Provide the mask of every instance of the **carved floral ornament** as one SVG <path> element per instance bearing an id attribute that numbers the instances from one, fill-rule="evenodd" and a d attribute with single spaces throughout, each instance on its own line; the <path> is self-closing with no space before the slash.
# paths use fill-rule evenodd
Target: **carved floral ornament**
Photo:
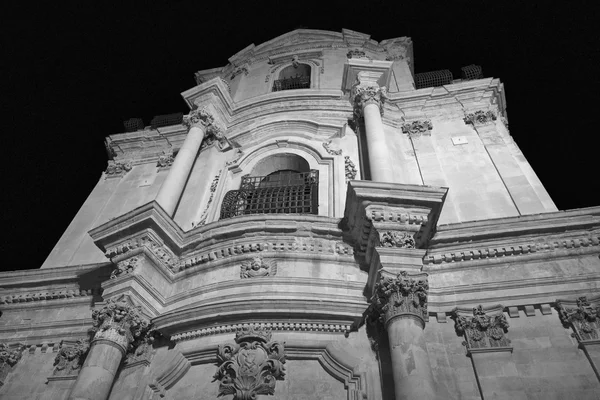
<path id="1" fill-rule="evenodd" d="M 404 123 L 401 128 L 403 133 L 407 134 L 411 137 L 417 137 L 423 135 L 430 135 L 433 127 L 430 120 L 418 120 L 408 123 Z"/>
<path id="2" fill-rule="evenodd" d="M 5 379 L 8 374 L 11 370 L 21 358 L 25 346 L 22 345 L 10 346 L 0 342 L 0 386 L 2 386 Z"/>
<path id="3" fill-rule="evenodd" d="M 472 316 L 465 315 L 457 309 L 454 310 L 455 320 L 456 321 L 455 328 L 459 335 L 464 335 L 466 341 L 462 343 L 469 349 L 490 349 L 510 346 L 510 341 L 505 335 L 509 326 L 507 319 L 502 310 L 502 306 L 498 306 L 495 313 L 490 315 L 483 309 L 482 304 L 472 309 Z"/>
<path id="4" fill-rule="evenodd" d="M 355 165 L 352 161 L 349 156 L 344 156 L 345 169 L 345 173 L 346 183 L 350 180 L 354 180 L 356 178 L 357 170 Z"/>
<path id="5" fill-rule="evenodd" d="M 356 117 L 362 116 L 362 112 L 364 107 L 370 104 L 375 104 L 379 107 L 381 115 L 383 115 L 383 105 L 387 99 L 387 90 L 385 87 L 373 86 L 363 86 L 359 84 L 352 87 L 351 99 L 354 105 L 354 112 Z"/>
<path id="6" fill-rule="evenodd" d="M 463 119 L 465 123 L 475 126 L 479 125 L 483 125 L 491 123 L 497 119 L 496 114 L 492 111 L 477 111 L 475 112 L 466 114 Z"/>
<path id="7" fill-rule="evenodd" d="M 60 349 L 54 360 L 54 367 L 53 376 L 62 376 L 77 375 L 81 367 L 89 349 L 89 341 L 85 340 L 78 340 L 75 342 L 69 342 L 63 341 L 60 345 Z"/>
<path id="8" fill-rule="evenodd" d="M 117 301 L 109 298 L 101 309 L 94 310 L 92 314 L 93 326 L 90 330 L 92 337 L 92 341 L 104 339 L 116 343 L 123 349 L 124 353 L 130 350 L 133 350 L 137 342 L 137 339 L 147 334 L 150 329 L 150 323 L 140 315 L 140 307 L 134 307 L 123 301 Z"/>
<path id="9" fill-rule="evenodd" d="M 236 333 L 235 344 L 218 345 L 217 360 L 218 369 L 214 376 L 212 381 L 219 381 L 219 388 L 218 397 L 233 394 L 233 400 L 254 400 L 259 395 L 273 395 L 275 391 L 276 381 L 285 379 L 285 355 L 284 344 L 271 340 L 271 330 L 260 326 L 251 325 L 242 328 Z"/>
<path id="10" fill-rule="evenodd" d="M 573 335 L 578 341 L 583 342 L 591 340 L 596 340 L 600 339 L 600 307 L 598 303 L 600 303 L 600 297 L 593 302 L 589 301 L 585 295 L 577 299 L 574 305 L 576 307 L 569 307 L 568 301 L 558 301 L 559 315 L 561 320 L 564 324 L 572 327 L 574 331 Z"/>
<path id="11" fill-rule="evenodd" d="M 252 278 L 261 277 L 272 276 L 276 275 L 277 271 L 277 262 L 273 260 L 269 261 L 262 258 L 264 257 L 255 257 L 250 260 L 243 262 L 240 267 L 240 278 Z"/>
<path id="12" fill-rule="evenodd" d="M 409 233 L 405 232 L 393 231 L 386 231 L 381 233 L 380 234 L 380 243 L 382 247 L 410 248 L 415 248 L 415 240 L 413 236 Z"/>
<path id="13" fill-rule="evenodd" d="M 427 317 L 427 299 L 429 287 L 426 273 L 419 273 L 411 276 L 407 271 L 403 271 L 394 278 L 387 277 L 383 277 L 376 283 L 372 300 L 372 305 L 380 316 L 380 321 L 387 325 L 393 318 L 402 315 L 411 315 L 419 318 L 424 323 Z"/>
<path id="14" fill-rule="evenodd" d="M 119 262 L 118 261 L 116 268 L 111 272 L 110 279 L 114 279 L 122 275 L 133 273 L 137 266 L 139 262 L 138 258 L 133 257 Z"/>
<path id="15" fill-rule="evenodd" d="M 172 150 L 167 151 L 163 152 L 163 154 L 159 156 L 159 158 L 157 162 L 157 167 L 161 168 L 165 168 L 169 167 L 173 164 L 174 160 L 174 156 Z"/>
<path id="16" fill-rule="evenodd" d="M 107 168 L 104 173 L 108 176 L 121 176 L 129 172 L 132 168 L 131 162 L 109 160 Z"/>

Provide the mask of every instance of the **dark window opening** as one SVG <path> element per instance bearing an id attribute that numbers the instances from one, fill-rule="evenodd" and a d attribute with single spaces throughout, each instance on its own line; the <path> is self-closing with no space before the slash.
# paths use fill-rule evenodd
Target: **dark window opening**
<path id="1" fill-rule="evenodd" d="M 318 214 L 318 170 L 313 170 L 306 172 L 299 172 L 291 170 L 280 170 L 266 176 L 246 176 L 242 178 L 240 189 L 227 192 L 222 203 L 220 219 L 230 218 L 238 215 L 284 213 L 289 214 Z"/>
<path id="2" fill-rule="evenodd" d="M 273 88 L 273 92 L 277 91 L 297 89 L 309 89 L 311 84 L 310 78 L 311 74 L 311 67 L 306 64 L 295 63 L 283 69 L 279 75 L 279 79 L 274 81 Z"/>

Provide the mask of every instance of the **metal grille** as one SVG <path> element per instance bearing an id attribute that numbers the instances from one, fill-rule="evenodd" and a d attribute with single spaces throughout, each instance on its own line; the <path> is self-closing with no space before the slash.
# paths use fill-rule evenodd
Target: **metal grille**
<path id="1" fill-rule="evenodd" d="M 482 67 L 478 65 L 472 64 L 461 68 L 461 78 L 464 80 L 482 79 L 484 77 L 482 71 Z"/>
<path id="2" fill-rule="evenodd" d="M 310 76 L 297 76 L 289 78 L 277 80 L 274 81 L 273 90 L 274 92 L 279 91 L 285 90 L 300 89 L 305 89 L 310 88 Z"/>
<path id="3" fill-rule="evenodd" d="M 240 189 L 227 192 L 222 203 L 220 219 L 225 219 L 240 215 L 257 214 L 284 213 L 317 214 L 318 210 L 318 170 L 312 170 L 306 173 L 288 172 L 275 175 L 254 177 L 248 176 L 242 178 Z"/>
<path id="4" fill-rule="evenodd" d="M 183 119 L 183 113 L 172 113 L 174 114 L 159 115 L 154 117 L 151 121 L 151 129 L 155 129 L 159 127 L 169 126 L 179 124 L 181 124 Z"/>
<path id="5" fill-rule="evenodd" d="M 417 89 L 425 88 L 430 87 L 437 87 L 449 84 L 451 84 L 453 80 L 453 76 L 450 70 L 445 69 L 445 70 L 434 71 L 416 74 L 415 75 L 415 84 Z"/>
<path id="6" fill-rule="evenodd" d="M 130 118 L 130 119 L 123 122 L 126 130 L 126 132 L 133 132 L 144 129 L 144 124 L 142 119 L 140 118 Z"/>

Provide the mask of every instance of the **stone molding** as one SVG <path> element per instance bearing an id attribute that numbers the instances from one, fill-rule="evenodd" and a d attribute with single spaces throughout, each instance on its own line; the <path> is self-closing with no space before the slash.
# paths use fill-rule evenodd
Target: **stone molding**
<path id="1" fill-rule="evenodd" d="M 405 123 L 401 126 L 402 132 L 412 138 L 414 137 L 418 137 L 422 135 L 429 136 L 431 135 L 431 131 L 433 127 L 431 120 L 416 120 L 409 123 Z"/>
<path id="2" fill-rule="evenodd" d="M 427 302 L 429 287 L 426 273 L 409 273 L 406 271 L 401 271 L 396 277 L 385 276 L 381 276 L 378 282 L 375 283 L 374 292 L 371 302 L 372 306 L 371 311 L 379 315 L 380 321 L 384 323 L 386 329 L 391 322 L 397 318 L 408 317 L 416 317 L 421 323 L 424 326 L 428 317 Z"/>
<path id="3" fill-rule="evenodd" d="M 512 347 L 509 340 L 505 334 L 508 330 L 509 325 L 501 305 L 494 306 L 486 309 L 480 305 L 469 310 L 456 308 L 453 312 L 453 316 L 455 319 L 455 329 L 459 335 L 464 336 L 465 340 L 463 343 L 469 353 L 473 351 L 481 352 L 486 351 L 512 351 Z"/>
<path id="4" fill-rule="evenodd" d="M 85 340 L 78 340 L 74 341 L 62 340 L 60 346 L 60 347 L 54 361 L 54 365 L 53 376 L 57 377 L 58 376 L 64 377 L 69 376 L 77 376 L 89 350 L 89 341 Z"/>
<path id="5" fill-rule="evenodd" d="M 277 380 L 285 380 L 285 351 L 284 344 L 276 341 L 271 341 L 271 331 L 259 325 L 252 325 L 236 331 L 235 344 L 218 345 L 217 362 L 218 369 L 212 380 L 219 382 L 218 398 L 224 395 L 234 394 L 233 400 L 247 400 L 254 399 L 258 395 L 274 395 Z"/>
<path id="6" fill-rule="evenodd" d="M 578 342 L 583 344 L 590 343 L 595 343 L 600 344 L 600 296 L 592 297 L 581 296 L 574 300 L 556 300 L 561 322 L 574 330 L 572 336 L 578 340 Z"/>
<path id="7" fill-rule="evenodd" d="M 287 322 L 263 322 L 260 325 L 273 331 L 290 331 L 313 332 L 341 333 L 346 334 L 350 332 L 351 328 L 351 324 L 329 323 L 317 323 Z M 178 342 L 185 341 L 207 336 L 235 332 L 240 329 L 245 325 L 251 325 L 238 323 L 239 324 L 228 324 L 208 327 L 180 333 L 174 334 L 169 338 L 173 341 Z"/>
<path id="8" fill-rule="evenodd" d="M 8 345 L 0 342 L 0 387 L 3 386 L 7 376 L 12 370 L 14 366 L 18 363 L 22 356 L 25 346 L 20 344 Z"/>
<path id="9" fill-rule="evenodd" d="M 134 350 L 137 343 L 135 339 L 146 334 L 150 328 L 150 324 L 145 318 L 141 316 L 139 307 L 133 307 L 125 302 L 112 299 L 108 299 L 102 308 L 94 310 L 92 314 L 93 326 L 90 331 L 92 336 L 92 343 L 102 340 L 111 342 L 117 345 L 125 355 L 129 351 Z"/>
<path id="10" fill-rule="evenodd" d="M 0 294 L 0 304 L 4 304 L 4 305 L 29 303 L 43 301 L 66 299 L 99 295 L 101 290 L 100 288 L 90 289 L 68 288 L 55 290 L 49 289 L 39 289 L 32 291 L 12 293 L 8 293 L 4 292 Z"/>
<path id="11" fill-rule="evenodd" d="M 263 257 L 259 256 L 243 262 L 240 267 L 240 278 L 254 278 L 272 276 L 276 275 L 277 271 L 277 262 L 274 260 L 265 260 Z"/>
<path id="12" fill-rule="evenodd" d="M 472 113 L 466 113 L 464 119 L 465 124 L 469 124 L 475 126 L 487 125 L 493 123 L 497 119 L 496 114 L 492 111 L 484 111 L 480 110 Z"/>
<path id="13" fill-rule="evenodd" d="M 353 105 L 355 118 L 362 118 L 364 107 L 370 104 L 375 104 L 379 109 L 382 116 L 384 111 L 383 106 L 388 97 L 387 94 L 387 89 L 383 87 L 358 84 L 353 86 L 350 94 L 351 102 Z"/>

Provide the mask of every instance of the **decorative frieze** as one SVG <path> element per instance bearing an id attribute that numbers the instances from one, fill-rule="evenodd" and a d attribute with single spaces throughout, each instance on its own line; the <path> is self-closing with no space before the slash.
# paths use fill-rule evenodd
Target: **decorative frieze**
<path id="1" fill-rule="evenodd" d="M 332 149 L 331 146 L 331 140 L 330 140 L 326 142 L 323 142 L 323 146 L 329 155 L 341 155 L 342 153 L 342 149 Z"/>
<path id="2" fill-rule="evenodd" d="M 406 271 L 402 271 L 395 277 L 390 277 L 382 276 L 379 281 L 375 285 L 372 301 L 374 311 L 379 313 L 381 321 L 387 326 L 393 319 L 403 315 L 408 316 L 414 316 L 421 320 L 423 325 L 428 318 L 427 309 L 427 300 L 429 287 L 426 273 L 422 273 L 410 274 Z"/>
<path id="3" fill-rule="evenodd" d="M 260 324 L 266 329 L 274 331 L 287 331 L 316 332 L 341 333 L 347 334 L 352 328 L 351 324 L 306 323 L 299 322 L 270 322 Z M 231 324 L 225 325 L 213 326 L 172 335 L 170 339 L 175 342 L 195 339 L 200 337 L 235 332 L 246 324 Z"/>
<path id="4" fill-rule="evenodd" d="M 276 341 L 271 341 L 272 331 L 261 326 L 252 326 L 243 328 L 236 333 L 235 344 L 218 345 L 217 360 L 218 369 L 212 380 L 219 382 L 219 389 L 217 397 L 233 394 L 233 400 L 247 400 L 254 399 L 259 395 L 274 395 L 277 380 L 284 380 L 285 374 L 285 352 L 284 345 Z"/>
<path id="5" fill-rule="evenodd" d="M 482 110 L 472 113 L 468 113 L 463 119 L 465 123 L 475 126 L 481 125 L 485 125 L 491 123 L 497 119 L 496 114 L 492 111 L 480 111 Z"/>
<path id="6" fill-rule="evenodd" d="M 123 162 L 119 161 L 119 162 L 113 160 L 109 160 L 107 168 L 105 171 L 106 178 L 111 177 L 119 177 L 123 176 L 132 169 L 131 162 Z"/>
<path id="7" fill-rule="evenodd" d="M 277 271 L 277 264 L 275 260 L 271 260 L 271 261 L 263 259 L 263 257 L 255 257 L 250 260 L 245 261 L 241 263 L 240 270 L 240 278 L 250 278 L 272 276 L 276 275 Z"/>
<path id="8" fill-rule="evenodd" d="M 94 294 L 92 289 L 85 289 L 74 288 L 70 289 L 52 290 L 47 290 L 27 292 L 22 292 L 10 294 L 5 294 L 0 297 L 0 304 L 14 304 L 34 302 L 48 300 L 68 299 L 73 298 L 89 296 Z"/>
<path id="9" fill-rule="evenodd" d="M 373 86 L 363 86 L 359 84 L 353 86 L 351 93 L 351 99 L 354 106 L 354 113 L 357 118 L 362 117 L 362 112 L 364 107 L 370 104 L 374 104 L 377 105 L 380 111 L 381 115 L 383 115 L 383 105 L 387 99 L 387 90 L 385 87 Z"/>
<path id="10" fill-rule="evenodd" d="M 86 340 L 78 340 L 76 341 L 62 341 L 58 353 L 55 358 L 54 365 L 53 376 L 70 376 L 78 374 L 89 349 L 89 342 Z"/>
<path id="11" fill-rule="evenodd" d="M 355 179 L 357 174 L 357 170 L 355 165 L 352 161 L 349 156 L 344 156 L 345 170 L 345 177 L 346 183 L 351 180 Z"/>
<path id="12" fill-rule="evenodd" d="M 570 326 L 574 331 L 573 336 L 580 342 L 599 341 L 600 337 L 600 296 L 589 300 L 585 295 L 574 301 L 564 300 L 557 300 L 559 314 L 560 318 L 564 325 Z"/>
<path id="13" fill-rule="evenodd" d="M 21 358 L 25 346 L 19 344 L 10 346 L 4 343 L 0 343 L 0 387 L 3 386 L 5 380 L 7 376 L 13 368 Z"/>
<path id="14" fill-rule="evenodd" d="M 124 353 L 134 349 L 134 339 L 144 335 L 150 328 L 149 322 L 141 316 L 139 307 L 134 307 L 123 301 L 117 301 L 109 298 L 101 309 L 94 310 L 92 314 L 93 324 L 91 330 L 93 341 L 104 340 L 110 341 L 120 346 Z"/>
<path id="15" fill-rule="evenodd" d="M 453 312 L 455 319 L 455 328 L 458 334 L 465 337 L 464 346 L 470 351 L 474 349 L 487 349 L 494 350 L 510 348 L 510 341 L 505 335 L 509 326 L 507 319 L 503 312 L 503 308 L 499 305 L 485 311 L 482 304 L 472 309 L 471 315 L 468 314 L 468 310 L 455 309 Z"/>
<path id="16" fill-rule="evenodd" d="M 138 257 L 133 257 L 126 260 L 119 261 L 116 266 L 116 267 L 112 272 L 109 279 L 115 279 L 121 275 L 133 273 L 137 266 L 139 262 Z"/>
<path id="17" fill-rule="evenodd" d="M 380 233 L 380 245 L 383 247 L 411 248 L 415 248 L 415 241 L 414 236 L 407 232 L 393 231 L 385 231 Z"/>
<path id="18" fill-rule="evenodd" d="M 431 135 L 431 131 L 433 127 L 430 120 L 418 120 L 408 123 L 404 123 L 401 127 L 403 133 L 407 134 L 411 137 L 418 137 L 422 135 L 427 135 L 425 136 Z"/>

